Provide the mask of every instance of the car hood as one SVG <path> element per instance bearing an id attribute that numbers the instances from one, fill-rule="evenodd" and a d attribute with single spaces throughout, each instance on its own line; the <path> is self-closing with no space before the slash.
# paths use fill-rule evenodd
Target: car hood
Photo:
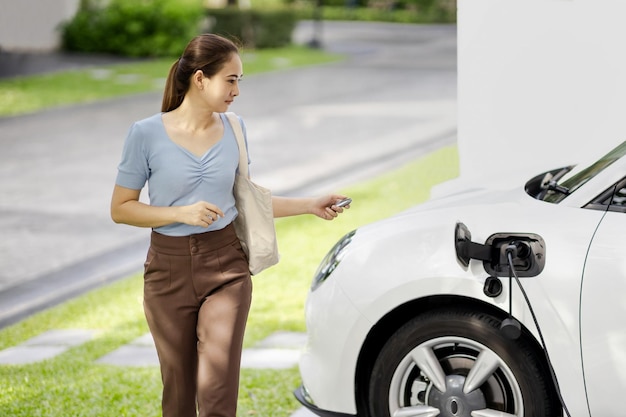
<path id="1" fill-rule="evenodd" d="M 410 208 L 390 217 L 362 227 L 358 230 L 358 234 L 380 233 L 383 228 L 394 234 L 412 231 L 416 229 L 430 229 L 439 225 L 445 225 L 453 228 L 456 223 L 465 221 L 470 222 L 475 219 L 488 228 L 492 222 L 495 228 L 511 224 L 511 217 L 521 219 L 520 213 L 526 213 L 530 210 L 548 209 L 551 204 L 536 200 L 529 196 L 522 187 L 505 190 L 492 190 L 484 188 L 468 190 L 433 199 Z"/>

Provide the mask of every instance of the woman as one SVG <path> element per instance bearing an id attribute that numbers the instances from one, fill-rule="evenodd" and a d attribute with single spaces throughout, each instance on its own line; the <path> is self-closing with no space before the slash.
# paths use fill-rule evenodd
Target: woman
<path id="1" fill-rule="evenodd" d="M 252 286 L 246 258 L 231 224 L 237 214 L 233 192 L 234 179 L 238 164 L 238 148 L 234 134 L 224 114 L 239 93 L 242 65 L 237 46 L 232 42 L 216 35 L 206 34 L 194 38 L 187 46 L 182 57 L 173 64 L 166 83 L 161 112 L 133 124 L 126 140 L 111 201 L 111 216 L 115 222 L 153 229 L 144 273 L 144 310 L 158 352 L 163 383 L 162 409 L 164 417 L 218 416 L 235 417 L 239 382 L 239 368 L 244 330 L 250 305 Z M 272 197 L 275 218 L 309 213 L 330 221 L 344 210 L 334 204 L 345 196 L 329 195 L 318 198 L 292 198 Z M 140 192 L 148 181 L 150 204 L 139 202 Z"/>

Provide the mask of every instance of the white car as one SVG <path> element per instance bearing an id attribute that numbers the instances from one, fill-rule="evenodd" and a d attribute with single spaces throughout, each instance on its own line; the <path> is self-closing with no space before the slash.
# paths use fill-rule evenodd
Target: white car
<path id="1" fill-rule="evenodd" d="M 626 342 L 626 141 L 592 164 L 561 168 L 534 177 L 524 185 L 507 191 L 493 190 L 470 191 L 429 201 L 393 217 L 362 227 L 342 238 L 324 258 L 314 278 L 306 306 L 308 342 L 300 361 L 302 386 L 294 392 L 299 401 L 318 416 L 403 417 L 445 416 L 450 417 L 544 417 L 567 416 L 624 417 L 626 411 Z"/>

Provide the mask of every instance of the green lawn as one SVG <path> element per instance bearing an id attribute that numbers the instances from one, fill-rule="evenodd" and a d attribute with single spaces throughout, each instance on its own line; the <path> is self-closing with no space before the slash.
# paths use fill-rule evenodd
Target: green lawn
<path id="1" fill-rule="evenodd" d="M 135 275 L 31 317 L 0 332 L 0 350 L 15 345 L 51 329 L 89 329 L 98 332 L 94 339 L 53 359 L 30 365 L 0 366 L 0 416 L 24 417 L 115 416 L 155 417 L 160 415 L 160 377 L 157 367 L 127 368 L 96 364 L 95 360 L 148 332 L 142 309 L 142 277 Z M 432 186 L 458 176 L 458 157 L 456 147 L 447 147 L 384 176 L 341 191 L 353 198 L 352 209 L 334 221 L 328 222 L 309 216 L 277 219 L 277 231 L 282 258 L 280 264 L 254 277 L 254 297 L 244 345 L 249 347 L 278 330 L 305 332 L 303 312 L 310 281 L 319 261 L 338 238 L 357 227 L 378 220 L 383 212 L 385 216 L 391 215 L 388 200 L 394 200 L 393 210 L 400 211 L 427 199 Z M 287 370 L 242 370 L 238 416 L 287 417 L 300 406 L 291 393 L 299 384 L 298 369 L 294 368 Z"/>
<path id="2" fill-rule="evenodd" d="M 133 63 L 91 67 L 86 69 L 0 80 L 0 117 L 23 114 L 53 107 L 82 103 L 152 91 L 162 91 L 170 67 L 175 59 L 144 60 Z M 245 75 L 334 62 L 344 58 L 340 55 L 327 53 L 321 50 L 307 48 L 299 46 L 292 46 L 283 48 L 241 52 Z"/>

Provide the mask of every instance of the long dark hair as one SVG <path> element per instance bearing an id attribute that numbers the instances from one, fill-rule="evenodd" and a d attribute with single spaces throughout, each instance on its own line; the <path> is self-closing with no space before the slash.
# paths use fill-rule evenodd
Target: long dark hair
<path id="1" fill-rule="evenodd" d="M 190 85 L 191 76 L 198 70 L 202 70 L 206 77 L 210 77 L 218 73 L 233 54 L 239 54 L 239 47 L 232 41 L 218 35 L 212 34 L 202 34 L 192 39 L 188 44 L 184 51 L 183 55 L 171 66 L 164 91 L 161 111 L 165 112 L 173 110 L 180 106 Z"/>

